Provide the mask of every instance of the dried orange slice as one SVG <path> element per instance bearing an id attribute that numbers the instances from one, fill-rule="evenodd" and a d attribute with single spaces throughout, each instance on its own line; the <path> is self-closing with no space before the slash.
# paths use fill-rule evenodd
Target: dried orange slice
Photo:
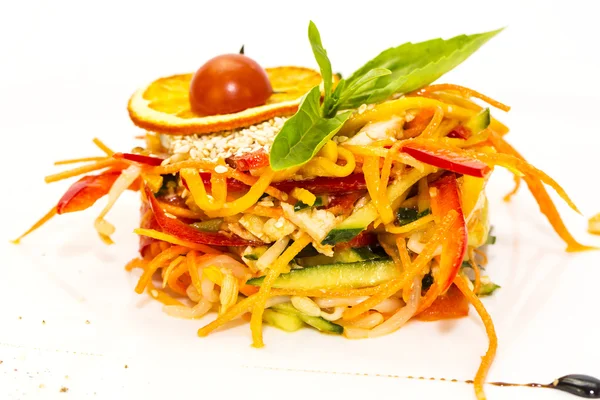
<path id="1" fill-rule="evenodd" d="M 318 72 L 307 67 L 285 67 L 265 68 L 274 92 L 265 105 L 251 108 L 236 113 L 220 115 L 206 116 L 199 115 L 191 111 L 189 100 L 189 92 L 190 84 L 193 74 L 176 75 L 159 79 L 153 82 L 148 86 L 137 91 L 131 98 L 128 105 L 129 116 L 137 126 L 153 132 L 180 135 L 211 133 L 249 126 L 277 116 L 288 116 L 295 113 L 303 95 L 313 87 L 320 84 L 322 75 Z"/>

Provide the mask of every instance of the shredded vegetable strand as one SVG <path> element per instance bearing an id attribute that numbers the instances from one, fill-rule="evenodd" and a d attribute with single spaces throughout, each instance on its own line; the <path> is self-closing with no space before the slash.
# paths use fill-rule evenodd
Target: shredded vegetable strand
<path id="1" fill-rule="evenodd" d="M 386 231 L 391 233 L 398 234 L 402 234 L 410 232 L 417 229 L 420 229 L 426 225 L 434 220 L 434 215 L 430 214 L 405 225 L 399 227 L 391 224 L 385 226 Z"/>
<path id="2" fill-rule="evenodd" d="M 42 226 L 51 219 L 57 214 L 57 207 L 55 206 L 41 218 L 32 226 L 25 232 L 17 238 L 13 240 L 12 241 L 13 244 L 19 244 L 21 240 Z"/>
<path id="3" fill-rule="evenodd" d="M 185 306 L 179 300 L 175 299 L 162 290 L 156 288 L 150 279 L 146 288 L 147 292 L 151 297 L 168 306 Z"/>
<path id="4" fill-rule="evenodd" d="M 222 201 L 217 202 L 214 198 L 209 198 L 202 179 L 197 169 L 185 168 L 180 171 L 180 176 L 184 179 L 196 205 L 203 211 L 214 211 L 219 210 L 223 207 L 225 198 L 219 199 Z M 212 174 L 214 177 L 216 174 Z"/>
<path id="5" fill-rule="evenodd" d="M 121 163 L 120 161 L 112 158 L 107 158 L 100 161 L 55 174 L 51 175 L 45 177 L 45 183 L 51 183 L 66 179 L 84 174 L 90 172 L 114 166 Z"/>
<path id="6" fill-rule="evenodd" d="M 93 141 L 94 144 L 101 150 L 106 153 L 107 156 L 111 157 L 116 153 L 107 146 L 99 139 L 98 138 L 94 138 Z"/>
<path id="7" fill-rule="evenodd" d="M 401 277 L 393 279 L 380 285 L 378 293 L 372 296 L 365 301 L 345 311 L 343 318 L 347 320 L 355 318 L 359 315 L 367 311 L 401 289 L 428 266 L 438 247 L 443 241 L 445 236 L 458 216 L 457 212 L 453 211 L 446 215 L 442 221 L 436 228 L 432 237 L 427 243 L 422 251 L 409 268 L 405 269 Z"/>
<path id="8" fill-rule="evenodd" d="M 197 253 L 194 249 L 187 254 L 187 260 L 186 258 L 187 265 L 192 283 L 194 287 L 200 295 L 202 293 L 201 280 L 198 269 L 197 258 L 196 260 Z"/>
<path id="9" fill-rule="evenodd" d="M 193 250 L 201 251 L 201 252 L 209 254 L 220 254 L 220 251 L 209 246 L 202 244 L 194 243 L 183 240 L 171 235 L 153 229 L 135 228 L 134 233 L 142 236 L 146 236 L 154 239 L 159 240 L 176 245 L 183 246 Z"/>
<path id="10" fill-rule="evenodd" d="M 83 157 L 85 158 L 81 158 L 62 160 L 54 162 L 55 166 L 72 164 L 79 163 L 97 161 L 101 161 L 109 159 L 106 157 Z"/>
<path id="11" fill-rule="evenodd" d="M 173 246 L 163 251 L 151 261 L 136 285 L 135 291 L 140 294 L 142 293 L 144 289 L 151 281 L 152 277 L 157 270 L 165 264 L 171 261 L 181 255 L 186 254 L 190 251 L 188 248 L 181 246 Z"/>
<path id="12" fill-rule="evenodd" d="M 234 306 L 230 308 L 224 313 L 219 316 L 215 320 L 203 327 L 198 330 L 197 334 L 201 337 L 207 336 L 208 334 L 250 310 L 258 300 L 259 293 L 257 293 L 240 301 Z"/>
<path id="13" fill-rule="evenodd" d="M 444 116 L 444 111 L 440 106 L 434 107 L 434 114 L 432 118 L 427 126 L 423 131 L 420 136 L 424 138 L 428 138 L 433 136 L 436 130 L 442 121 Z"/>
<path id="14" fill-rule="evenodd" d="M 517 193 L 520 188 L 521 184 L 521 178 L 518 174 L 513 174 L 514 184 L 514 185 L 513 189 L 504 196 L 503 199 L 506 202 L 510 202 L 511 200 Z"/>
<path id="15" fill-rule="evenodd" d="M 428 86 L 419 90 L 417 94 L 440 91 L 456 91 L 467 97 L 472 97 L 477 98 L 484 101 L 489 104 L 501 110 L 505 111 L 509 111 L 510 107 L 491 98 L 476 91 L 462 86 L 451 84 L 437 84 Z"/>
<path id="16" fill-rule="evenodd" d="M 380 192 L 379 157 L 364 157 L 363 170 L 365 179 L 369 193 L 379 213 L 380 218 L 385 225 L 395 220 L 389 199 L 387 195 L 387 189 Z"/>
<path id="17" fill-rule="evenodd" d="M 167 280 L 168 287 L 175 292 L 180 295 L 187 296 L 186 287 L 182 287 L 182 286 L 179 282 L 179 280 L 188 270 L 187 264 L 185 256 L 180 256 L 169 264 L 170 268 L 172 263 L 174 266 L 171 271 Z"/>
<path id="18" fill-rule="evenodd" d="M 461 276 L 457 276 L 454 280 L 454 283 L 474 307 L 482 320 L 486 330 L 489 340 L 489 345 L 485 355 L 483 357 L 474 380 L 474 388 L 478 400 L 485 400 L 486 398 L 483 387 L 488 371 L 495 357 L 497 349 L 497 338 L 494 326 L 491 317 L 480 300 L 475 293 L 470 290 L 468 284 Z"/>
<path id="19" fill-rule="evenodd" d="M 551 198 L 539 179 L 529 176 L 523 178 L 540 207 L 540 211 L 545 215 L 556 232 L 563 240 L 567 245 L 567 251 L 572 252 L 590 250 L 595 248 L 580 244 L 571 234 L 566 227 Z M 511 154 L 522 159 L 521 155 L 499 135 L 493 133 L 490 138 L 494 146 L 500 151 L 504 153 Z"/>
<path id="20" fill-rule="evenodd" d="M 298 253 L 311 242 L 310 236 L 305 233 L 283 252 L 283 254 L 271 265 L 259 291 L 257 300 L 252 309 L 251 326 L 254 347 L 264 347 L 262 335 L 262 320 L 266 302 L 272 285 L 279 275 L 287 268 L 289 264 Z"/>
<path id="21" fill-rule="evenodd" d="M 235 200 L 226 203 L 217 211 L 208 211 L 205 213 L 212 218 L 232 216 L 242 212 L 256 204 L 260 197 L 264 194 L 266 189 L 271 182 L 274 175 L 273 171 L 269 169 L 258 179 L 254 185 L 252 185 L 249 191 L 241 197 Z"/>

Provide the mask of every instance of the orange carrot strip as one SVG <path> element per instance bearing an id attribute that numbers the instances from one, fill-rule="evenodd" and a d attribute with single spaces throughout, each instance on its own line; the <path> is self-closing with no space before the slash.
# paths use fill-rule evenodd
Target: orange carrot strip
<path id="1" fill-rule="evenodd" d="M 148 294 L 153 298 L 166 305 L 186 306 L 176 299 L 175 299 L 163 291 L 159 289 L 155 288 L 150 280 L 146 289 Z"/>
<path id="2" fill-rule="evenodd" d="M 207 245 L 189 242 L 168 234 L 152 229 L 137 228 L 134 231 L 136 234 L 149 237 L 166 242 L 177 245 L 186 247 L 191 250 L 195 250 L 200 251 L 204 253 L 211 254 L 221 254 L 221 252 Z"/>
<path id="3" fill-rule="evenodd" d="M 99 161 L 105 160 L 108 158 L 106 157 L 85 157 L 83 158 L 82 158 L 62 160 L 54 162 L 54 165 L 58 166 L 59 165 L 64 165 L 78 163 L 84 162 Z"/>
<path id="4" fill-rule="evenodd" d="M 545 215 L 556 232 L 563 240 L 567 245 L 566 251 L 571 252 L 583 251 L 596 249 L 596 248 L 584 245 L 578 242 L 571 234 L 568 230 L 548 193 L 539 179 L 526 175 L 523 179 L 540 207 L 540 211 Z M 512 155 L 522 160 L 524 159 L 519 153 L 498 134 L 494 133 L 490 137 L 491 142 L 497 150 L 503 153 Z"/>
<path id="5" fill-rule="evenodd" d="M 512 190 L 503 197 L 504 202 L 509 202 L 512 198 L 518 191 L 521 185 L 521 177 L 516 174 L 513 174 L 514 184 L 514 186 Z"/>
<path id="6" fill-rule="evenodd" d="M 161 267 L 165 264 L 173 260 L 173 259 L 190 251 L 191 250 L 187 248 L 182 246 L 173 246 L 163 251 L 150 262 L 147 269 L 144 272 L 140 278 L 136 286 L 135 291 L 140 294 L 142 293 L 144 289 L 148 286 L 151 281 L 153 274 Z"/>
<path id="7" fill-rule="evenodd" d="M 107 146 L 99 139 L 98 138 L 94 138 L 93 141 L 94 144 L 98 147 L 110 157 L 112 157 L 114 153 L 114 151 L 112 150 Z"/>
<path id="8" fill-rule="evenodd" d="M 495 357 L 497 349 L 497 338 L 493 322 L 489 314 L 480 300 L 471 289 L 470 291 L 468 284 L 461 276 L 457 276 L 454 280 L 454 283 L 474 307 L 481 318 L 486 330 L 489 340 L 489 345 L 485 355 L 483 356 L 474 380 L 474 389 L 478 400 L 485 400 L 486 398 L 483 387 L 488 371 Z"/>
<path id="9" fill-rule="evenodd" d="M 14 244 L 19 244 L 22 239 L 28 235 L 42 226 L 57 214 L 57 210 L 56 206 L 55 206 L 24 233 L 22 235 L 15 239 L 11 241 Z"/>
<path id="10" fill-rule="evenodd" d="M 474 97 L 484 101 L 489 104 L 495 107 L 504 111 L 509 111 L 510 107 L 476 91 L 462 86 L 451 84 L 436 84 L 421 89 L 416 92 L 419 94 L 440 91 L 457 91 L 463 95 L 469 97 Z"/>
<path id="11" fill-rule="evenodd" d="M 113 166 L 117 164 L 121 164 L 120 161 L 113 158 L 108 158 L 101 161 L 86 165 L 76 168 L 51 175 L 45 177 L 45 182 L 50 183 L 66 179 L 87 173 L 93 171 Z"/>

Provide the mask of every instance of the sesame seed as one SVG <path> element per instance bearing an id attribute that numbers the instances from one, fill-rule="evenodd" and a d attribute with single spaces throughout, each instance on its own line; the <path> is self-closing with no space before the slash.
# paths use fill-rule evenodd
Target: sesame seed
<path id="1" fill-rule="evenodd" d="M 163 166 L 182 159 L 175 159 L 175 156 L 182 156 L 183 158 L 202 159 L 216 161 L 220 158 L 224 159 L 236 155 L 241 155 L 263 149 L 268 152 L 276 135 L 281 129 L 287 118 L 283 117 L 276 117 L 268 121 L 245 128 L 229 131 L 225 131 L 202 135 L 177 136 L 167 135 L 160 135 L 161 142 L 173 156 L 163 162 Z"/>
<path id="2" fill-rule="evenodd" d="M 362 114 L 363 112 L 367 110 L 367 106 L 366 104 L 362 104 L 358 109 L 358 114 Z"/>
<path id="3" fill-rule="evenodd" d="M 215 167 L 214 171 L 219 174 L 222 174 L 227 172 L 228 171 L 227 167 L 226 167 L 222 165 L 219 165 Z"/>

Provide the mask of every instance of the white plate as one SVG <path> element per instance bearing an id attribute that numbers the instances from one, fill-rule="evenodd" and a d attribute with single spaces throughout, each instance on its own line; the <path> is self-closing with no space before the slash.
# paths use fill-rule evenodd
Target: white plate
<path id="1" fill-rule="evenodd" d="M 246 397 L 324 397 L 338 395 L 354 398 L 385 394 L 406 398 L 474 398 L 470 384 L 410 379 L 406 376 L 472 380 L 488 341 L 475 312 L 463 320 L 432 323 L 413 322 L 393 335 L 368 341 L 351 341 L 304 330 L 290 335 L 269 327 L 265 328 L 266 347 L 260 351 L 250 347 L 249 327 L 243 325 L 198 339 L 195 332 L 202 323 L 168 318 L 158 304 L 132 292 L 138 275 L 124 271 L 123 264 L 136 255 L 137 239 L 132 232 L 138 221 L 138 198 L 129 192 L 107 218 L 118 226 L 114 246 L 103 246 L 91 226 L 101 204 L 82 214 L 60 216 L 17 247 L 7 243 L 54 204 L 67 184 L 44 186 L 42 176 L 52 172 L 52 160 L 94 154 L 91 138 L 99 135 L 113 147 L 126 150 L 135 145 L 131 137 L 138 133 L 129 123 L 123 108 L 129 94 L 147 79 L 184 69 L 224 49 L 211 42 L 191 56 L 192 34 L 211 35 L 223 20 L 216 19 L 192 30 L 195 18 L 172 8 L 151 8 L 132 3 L 122 8 L 112 4 L 93 12 L 78 3 L 57 2 L 51 9 L 38 3 L 31 19 L 27 5 L 10 11 L 17 16 L 4 37 L 14 37 L 0 79 L 3 134 L 7 136 L 2 160 L 3 184 L 0 254 L 2 277 L 0 284 L 0 398 L 143 398 L 234 394 Z M 572 10 L 544 9 L 544 19 L 536 7 L 504 8 L 486 14 L 485 25 L 467 17 L 459 30 L 454 23 L 465 9 L 475 18 L 474 4 L 435 5 L 440 12 L 431 15 L 425 6 L 401 6 L 406 15 L 428 15 L 432 23 L 427 27 L 409 19 L 399 32 L 391 25 L 398 20 L 381 12 L 383 2 L 365 10 L 350 10 L 346 19 L 362 23 L 362 36 L 347 31 L 344 22 L 334 17 L 335 7 L 305 1 L 292 22 L 270 19 L 278 35 L 235 14 L 239 35 L 223 35 L 223 46 L 238 46 L 240 35 L 269 63 L 313 63 L 303 32 L 313 9 L 335 66 L 347 66 L 346 73 L 383 47 L 406 40 L 478 31 L 509 24 L 509 29 L 446 79 L 473 87 L 513 105 L 511 114 L 494 113 L 512 127 L 511 141 L 534 163 L 561 182 L 587 216 L 600 211 L 596 172 L 599 137 L 597 119 L 600 85 L 593 75 L 600 67 L 597 56 L 589 51 L 592 35 L 583 26 L 591 27 L 593 10 L 577 10 L 578 22 L 565 25 Z M 501 196 L 513 186 L 509 174 L 499 170 L 490 183 L 491 214 L 498 242 L 490 248 L 489 275 L 503 288 L 483 302 L 493 316 L 500 341 L 498 355 L 488 377 L 489 381 L 548 382 L 569 372 L 600 375 L 597 318 L 597 283 L 600 279 L 599 253 L 568 254 L 524 188 L 511 205 L 501 202 Z M 486 387 L 490 399 L 559 399 L 566 395 L 546 390 Z M 585 234 L 586 221 L 560 205 L 569 227 L 582 242 L 600 245 L 600 239 Z M 161 36 L 149 28 L 148 21 L 161 21 Z M 214 6 L 206 11 L 222 16 L 226 6 Z M 241 14 L 265 16 L 239 5 Z M 363 42 L 362 37 L 382 40 L 381 46 Z M 82 17 L 68 19 L 66 10 Z M 101 20 L 113 21 L 109 29 Z M 199 7 L 191 3 L 179 7 Z"/>

